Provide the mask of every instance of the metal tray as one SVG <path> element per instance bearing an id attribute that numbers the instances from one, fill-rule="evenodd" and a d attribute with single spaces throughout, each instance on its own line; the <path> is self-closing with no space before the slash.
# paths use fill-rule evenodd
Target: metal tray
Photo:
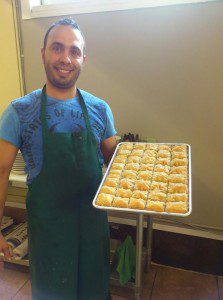
<path id="1" fill-rule="evenodd" d="M 130 142 L 122 142 L 118 144 L 110 162 L 106 171 L 96 194 L 93 200 L 93 206 L 98 209 L 109 211 L 117 211 L 131 213 L 148 214 L 155 215 L 159 215 L 178 216 L 185 217 L 190 215 L 192 211 L 192 207 L 191 178 L 191 148 L 189 144 L 179 143 L 145 143 L 143 142 L 139 144 L 144 144 L 148 145 L 150 144 L 155 145 L 153 144 L 164 145 L 170 145 L 174 146 L 181 145 L 187 146 L 188 152 L 188 212 L 186 213 L 179 213 L 159 212 L 146 210 L 142 210 L 126 208 L 108 207 L 102 206 L 98 206 L 96 203 L 97 198 L 101 188 L 104 183 L 109 172 L 114 159 L 115 158 L 120 145 L 124 144 L 128 144 Z"/>

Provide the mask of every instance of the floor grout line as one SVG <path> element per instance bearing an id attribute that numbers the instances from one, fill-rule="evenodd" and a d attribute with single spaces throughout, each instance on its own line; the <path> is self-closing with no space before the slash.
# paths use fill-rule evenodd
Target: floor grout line
<path id="1" fill-rule="evenodd" d="M 218 299 L 221 300 L 220 291 L 219 287 L 219 283 L 218 276 L 216 276 L 216 281 L 218 293 Z"/>
<path id="2" fill-rule="evenodd" d="M 154 287 L 157 274 L 157 270 L 156 269 L 155 274 L 152 286 L 151 291 L 149 296 L 149 300 L 152 300 L 153 292 Z"/>
<path id="3" fill-rule="evenodd" d="M 19 288 L 15 294 L 10 300 L 13 300 L 16 296 L 27 283 L 30 279 L 27 279 L 23 285 Z"/>

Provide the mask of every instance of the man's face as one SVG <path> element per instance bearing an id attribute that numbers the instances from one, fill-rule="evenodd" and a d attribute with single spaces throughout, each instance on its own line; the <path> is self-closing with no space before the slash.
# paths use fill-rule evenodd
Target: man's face
<path id="1" fill-rule="evenodd" d="M 86 57 L 83 53 L 84 47 L 84 41 L 82 36 L 79 30 L 75 29 L 68 25 L 68 26 L 61 25 L 53 28 L 50 32 L 48 36 L 46 47 L 41 50 L 42 55 L 42 59 L 45 69 L 47 78 L 50 83 L 55 87 L 62 89 L 68 89 L 74 87 L 83 66 Z"/>

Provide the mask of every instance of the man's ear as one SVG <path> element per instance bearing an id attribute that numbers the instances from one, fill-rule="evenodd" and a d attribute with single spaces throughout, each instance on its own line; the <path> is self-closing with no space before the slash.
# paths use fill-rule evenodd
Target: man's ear
<path id="1" fill-rule="evenodd" d="M 45 61 L 45 49 L 43 48 L 41 48 L 41 53 L 42 61 L 43 65 Z"/>
<path id="2" fill-rule="evenodd" d="M 85 63 L 87 59 L 87 56 L 85 55 L 83 55 L 83 63 Z"/>

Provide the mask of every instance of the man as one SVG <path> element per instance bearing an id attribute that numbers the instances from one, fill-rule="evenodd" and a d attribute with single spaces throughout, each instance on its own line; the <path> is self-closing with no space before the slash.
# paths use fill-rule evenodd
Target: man
<path id="1" fill-rule="evenodd" d="M 1 119 L 0 130 L 0 218 L 2 218 L 4 205 L 7 193 L 7 187 L 9 174 L 18 150 L 21 149 L 26 165 L 28 189 L 26 201 L 28 220 L 30 271 L 33 299 L 69 299 L 104 300 L 109 298 L 109 240 L 107 216 L 105 212 L 93 208 L 92 201 L 102 178 L 101 168 L 102 162 L 108 163 L 116 146 L 114 135 L 116 134 L 114 127 L 111 110 L 105 102 L 82 90 L 77 89 L 76 82 L 86 59 L 84 38 L 77 24 L 71 19 L 64 19 L 50 26 L 44 40 L 44 46 L 41 51 L 46 74 L 46 84 L 42 90 L 38 90 L 19 99 L 14 100 L 6 109 Z M 8 244 L 0 234 L 0 249 L 9 260 Z"/>

